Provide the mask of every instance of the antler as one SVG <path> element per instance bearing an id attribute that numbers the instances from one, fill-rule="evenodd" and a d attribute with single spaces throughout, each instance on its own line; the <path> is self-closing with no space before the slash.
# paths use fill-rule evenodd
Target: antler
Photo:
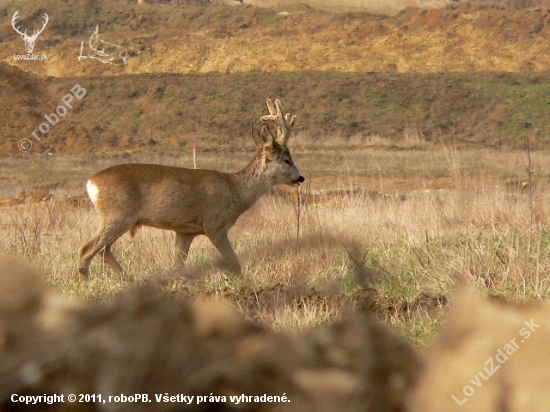
<path id="1" fill-rule="evenodd" d="M 16 11 L 12 18 L 12 26 L 16 32 L 22 36 L 26 39 L 33 40 L 35 40 L 38 36 L 44 30 L 46 26 L 49 21 L 49 17 L 46 12 L 45 14 L 44 12 L 44 20 L 43 27 L 39 30 L 38 31 L 34 30 L 32 35 L 30 36 L 27 35 L 27 30 L 24 31 L 26 32 L 21 32 L 19 29 L 20 26 L 15 26 L 17 20 L 19 16 L 19 14 L 18 16 L 19 11 Z"/>
<path id="2" fill-rule="evenodd" d="M 37 32 L 35 29 L 33 32 L 32 38 L 36 39 L 40 33 L 42 33 L 49 21 L 49 17 L 45 12 L 44 15 L 44 22 L 42 28 Z"/>
<path id="3" fill-rule="evenodd" d="M 12 22 L 11 20 L 12 26 L 16 32 L 22 36 L 27 36 L 26 34 L 26 30 L 23 34 L 19 29 L 20 26 L 15 26 L 17 18 L 19 17 L 18 15 L 19 11 L 16 11 L 12 18 Z"/>
<path id="4" fill-rule="evenodd" d="M 292 130 L 296 116 L 291 116 L 290 113 L 286 113 L 283 117 L 283 110 L 282 105 L 279 99 L 275 99 L 275 104 L 269 99 L 267 99 L 266 102 L 270 114 L 262 116 L 261 119 L 263 121 L 270 121 L 275 122 L 277 130 L 277 142 L 282 146 L 286 146 Z"/>

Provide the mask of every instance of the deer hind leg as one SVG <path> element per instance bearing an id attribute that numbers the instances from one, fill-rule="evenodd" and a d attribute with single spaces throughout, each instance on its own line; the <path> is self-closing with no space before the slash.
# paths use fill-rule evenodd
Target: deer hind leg
<path id="1" fill-rule="evenodd" d="M 91 261 L 96 254 L 104 248 L 105 248 L 104 261 L 116 272 L 121 273 L 122 269 L 115 259 L 110 249 L 111 245 L 123 234 L 131 228 L 132 224 L 119 225 L 117 224 L 111 224 L 109 225 L 102 225 L 96 234 L 85 243 L 79 250 L 78 256 L 79 258 L 79 273 L 85 277 L 89 277 L 89 266 Z"/>
<path id="2" fill-rule="evenodd" d="M 104 263 L 108 265 L 112 270 L 122 276 L 123 274 L 123 270 L 119 263 L 116 260 L 112 252 L 111 247 L 112 245 L 118 238 L 104 247 L 103 258 Z"/>
<path id="3" fill-rule="evenodd" d="M 207 236 L 221 254 L 224 261 L 223 260 L 222 268 L 226 269 L 235 274 L 240 275 L 242 274 L 240 265 L 237 257 L 235 253 L 233 248 L 230 243 L 227 235 L 227 231 L 220 232 L 206 233 Z"/>
<path id="4" fill-rule="evenodd" d="M 196 235 L 181 233 L 176 233 L 176 240 L 175 244 L 176 248 L 176 255 L 174 267 L 178 268 L 182 268 L 187 258 L 190 246 L 192 242 Z"/>

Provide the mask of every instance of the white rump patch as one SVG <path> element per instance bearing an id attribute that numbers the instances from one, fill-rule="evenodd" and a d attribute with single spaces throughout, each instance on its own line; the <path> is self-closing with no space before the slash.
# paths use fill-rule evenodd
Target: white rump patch
<path id="1" fill-rule="evenodd" d="M 99 191 L 98 187 L 90 180 L 88 180 L 87 183 L 87 192 L 91 201 L 95 205 L 97 201 L 98 197 Z"/>

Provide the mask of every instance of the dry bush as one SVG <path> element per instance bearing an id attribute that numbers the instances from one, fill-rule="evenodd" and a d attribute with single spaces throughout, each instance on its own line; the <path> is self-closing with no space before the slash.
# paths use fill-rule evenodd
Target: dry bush
<path id="1" fill-rule="evenodd" d="M 155 394 L 194 396 L 195 402 L 184 406 L 186 410 L 300 411 L 304 410 L 333 411 L 440 411 L 467 410 L 546 411 L 549 407 L 547 349 L 549 338 L 548 306 L 509 304 L 498 298 L 489 299 L 472 290 L 463 291 L 454 298 L 444 328 L 421 361 L 411 347 L 372 317 L 356 313 L 328 327 L 314 332 L 288 333 L 275 332 L 257 323 L 244 321 L 241 314 L 222 300 L 183 300 L 151 286 L 135 287 L 104 303 L 75 302 L 54 293 L 45 286 L 42 275 L 10 258 L 0 262 L 0 409 L 11 410 L 19 406 L 10 403 L 12 394 L 35 396 L 46 394 L 95 393 L 107 400 L 111 396 L 146 394 L 153 403 L 104 402 L 101 410 L 179 410 L 184 404 L 156 402 Z M 286 396 L 290 403 L 233 402 L 231 396 L 263 396 Z M 217 402 L 206 400 L 197 405 L 196 397 L 220 396 Z M 97 410 L 95 403 L 79 404 L 79 410 Z M 50 410 L 66 410 L 62 403 L 51 405 Z"/>
<path id="2" fill-rule="evenodd" d="M 470 290 L 463 290 L 453 301 L 452 309 L 436 342 L 426 353 L 426 364 L 411 403 L 410 412 L 461 411 L 507 411 L 511 412 L 530 411 L 537 412 L 548 411 L 550 407 L 549 385 L 550 379 L 548 349 L 550 338 L 549 320 L 550 308 L 546 305 L 517 305 L 507 304 L 499 299 L 489 299 Z"/>
<path id="3" fill-rule="evenodd" d="M 104 400 L 111 396 L 147 394 L 153 403 L 125 403 L 105 402 L 100 409 L 109 411 L 180 410 L 182 404 L 158 403 L 154 394 L 227 397 L 222 402 L 185 405 L 186 410 L 302 411 L 312 408 L 321 411 L 338 411 L 343 407 L 349 411 L 403 411 L 404 395 L 415 379 L 418 361 L 411 347 L 369 316 L 355 315 L 316 333 L 287 334 L 277 333 L 253 323 L 244 321 L 239 313 L 227 303 L 213 300 L 192 302 L 173 298 L 153 287 L 135 288 L 104 304 L 67 304 L 66 298 L 51 295 L 41 283 L 38 273 L 11 260 L 0 262 L 0 408 L 10 408 L 9 401 L 13 393 L 30 395 L 82 393 L 101 394 Z M 231 403 L 230 396 L 247 395 L 287 396 L 291 403 Z M 94 403 L 78 404 L 82 410 L 95 410 Z"/>

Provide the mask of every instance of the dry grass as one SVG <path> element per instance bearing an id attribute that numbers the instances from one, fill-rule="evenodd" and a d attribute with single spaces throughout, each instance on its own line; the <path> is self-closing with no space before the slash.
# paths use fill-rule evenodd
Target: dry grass
<path id="1" fill-rule="evenodd" d="M 97 219 L 89 204 L 72 206 L 61 197 L 42 202 L 29 202 L 0 209 L 0 253 L 24 257 L 47 273 L 47 281 L 61 292 L 101 300 L 128 287 L 130 283 L 163 279 L 165 288 L 177 294 L 218 296 L 227 298 L 247 316 L 265 323 L 276 329 L 313 328 L 341 317 L 346 311 L 363 305 L 359 292 L 372 287 L 379 295 L 378 307 L 388 309 L 379 316 L 398 327 L 413 342 L 423 346 L 440 324 L 438 308 L 415 304 L 425 296 L 447 297 L 458 283 L 472 284 L 484 292 L 522 301 L 545 299 L 550 287 L 546 274 L 550 263 L 549 209 L 544 176 L 547 153 L 533 153 L 532 158 L 538 167 L 532 197 L 522 181 L 524 154 L 516 152 L 485 152 L 432 146 L 429 157 L 426 150 L 374 151 L 369 153 L 379 164 L 373 167 L 365 151 L 356 157 L 352 152 L 344 154 L 350 173 L 333 179 L 343 187 L 363 187 L 356 194 L 303 197 L 308 202 L 300 209 L 300 228 L 297 232 L 296 200 L 286 196 L 267 196 L 241 218 L 230 234 L 244 271 L 242 280 L 228 276 L 216 266 L 217 253 L 206 238 L 198 238 L 192 246 L 186 271 L 187 280 L 181 280 L 183 274 L 172 272 L 174 235 L 170 232 L 143 227 L 133 240 L 126 234 L 115 244 L 115 254 L 131 276 L 123 280 L 104 267 L 99 258 L 93 260 L 90 280 L 78 281 L 76 266 L 76 250 L 97 229 Z M 447 183 L 447 189 L 422 188 L 436 173 L 442 173 L 440 184 Z M 309 171 L 309 154 L 303 152 L 295 156 L 301 168 Z M 321 152 L 317 167 L 323 167 L 324 156 Z M 400 182 L 410 190 L 395 190 Z M 327 173 L 339 166 L 336 160 Z M 213 157 L 201 161 L 208 163 L 216 161 Z"/>

